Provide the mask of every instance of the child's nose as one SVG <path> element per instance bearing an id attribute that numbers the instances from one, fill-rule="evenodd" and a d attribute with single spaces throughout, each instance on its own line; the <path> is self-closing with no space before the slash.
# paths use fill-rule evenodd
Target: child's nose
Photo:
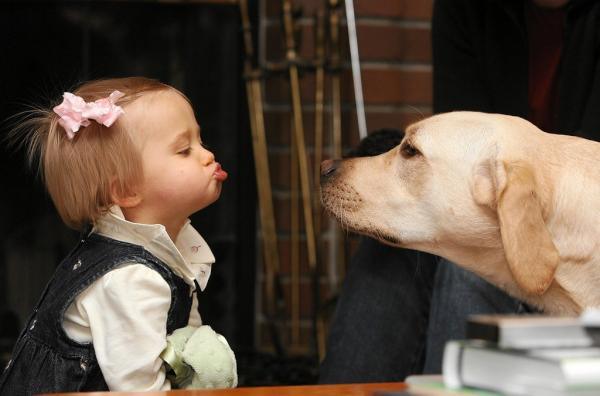
<path id="1" fill-rule="evenodd" d="M 203 154 L 203 163 L 204 165 L 208 165 L 214 162 L 215 161 L 215 157 L 213 153 L 210 150 L 204 149 L 205 152 Z"/>

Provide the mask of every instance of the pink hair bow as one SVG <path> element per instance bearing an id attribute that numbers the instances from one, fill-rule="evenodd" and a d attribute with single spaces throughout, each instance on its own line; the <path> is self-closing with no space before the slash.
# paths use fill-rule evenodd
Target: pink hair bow
<path id="1" fill-rule="evenodd" d="M 60 117 L 58 122 L 65 130 L 69 139 L 72 139 L 79 130 L 81 126 L 85 127 L 90 125 L 90 119 L 95 121 L 109 128 L 117 120 L 120 115 L 124 114 L 122 107 L 114 104 L 117 100 L 124 96 L 122 92 L 115 90 L 108 97 L 99 99 L 93 102 L 85 102 L 83 98 L 66 91 L 63 96 L 63 102 L 52 110 Z"/>

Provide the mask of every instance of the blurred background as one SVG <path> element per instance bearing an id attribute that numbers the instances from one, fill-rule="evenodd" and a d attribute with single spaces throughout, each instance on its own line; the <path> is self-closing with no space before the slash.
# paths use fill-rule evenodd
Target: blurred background
<path id="1" fill-rule="evenodd" d="M 203 297 L 202 320 L 227 337 L 237 355 L 241 385 L 314 383 L 330 313 L 333 309 L 348 257 L 352 254 L 356 237 L 340 231 L 316 205 L 318 259 L 314 268 L 307 257 L 306 234 L 302 220 L 298 221 L 298 191 L 294 187 L 297 160 L 291 126 L 290 84 L 280 0 L 249 0 L 248 6 L 254 52 L 249 59 L 245 51 L 239 4 L 235 0 L 171 1 L 134 1 L 4 2 L 0 4 L 0 69 L 0 126 L 3 137 L 15 121 L 9 118 L 33 105 L 54 105 L 63 92 L 88 79 L 140 75 L 158 79 L 181 90 L 193 101 L 204 139 L 230 176 L 219 201 L 194 216 L 191 221 L 209 243 L 217 260 Z M 400 128 L 431 114 L 431 74 L 430 21 L 433 0 L 359 0 L 354 2 L 368 131 L 386 127 Z M 0 364 L 7 361 L 18 334 L 55 267 L 76 242 L 77 234 L 62 224 L 38 178 L 25 164 L 24 153 L 11 151 L 3 142 L 0 155 L 2 177 L 0 217 Z M 344 7 L 332 0 L 297 0 L 293 2 L 294 28 L 300 72 L 300 90 L 309 172 L 312 176 L 320 159 L 340 155 L 359 143 Z M 276 273 L 276 311 L 270 311 L 266 291 L 274 279 L 267 274 L 257 192 L 257 181 L 246 87 L 251 78 L 257 79 L 262 90 L 267 150 L 259 160 L 269 164 L 279 267 Z M 322 139 L 322 158 L 315 158 L 317 144 L 315 138 L 316 68 L 324 64 Z M 334 96 L 340 96 L 341 142 L 336 143 L 330 133 L 336 122 Z M 324 38 L 318 40 L 318 14 L 325 18 Z M 243 66 L 247 60 L 257 72 L 253 78 Z M 339 43 L 331 42 L 332 29 L 339 29 Z M 330 17 L 337 13 L 341 17 L 337 26 Z M 332 64 L 337 52 L 340 63 Z"/>

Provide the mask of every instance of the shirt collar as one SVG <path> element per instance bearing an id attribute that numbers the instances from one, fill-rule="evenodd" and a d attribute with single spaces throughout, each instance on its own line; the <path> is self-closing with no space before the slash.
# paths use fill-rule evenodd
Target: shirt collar
<path id="1" fill-rule="evenodd" d="M 104 215 L 96 221 L 93 231 L 101 235 L 122 241 L 142 246 L 148 251 L 169 266 L 176 274 L 180 276 L 194 289 L 194 279 L 197 280 L 201 290 L 204 290 L 210 276 L 212 265 L 215 261 L 214 255 L 203 238 L 194 228 L 188 218 L 180 231 L 174 243 L 171 239 L 164 226 L 160 224 L 144 224 L 131 222 L 125 219 L 120 207 L 115 205 Z"/>

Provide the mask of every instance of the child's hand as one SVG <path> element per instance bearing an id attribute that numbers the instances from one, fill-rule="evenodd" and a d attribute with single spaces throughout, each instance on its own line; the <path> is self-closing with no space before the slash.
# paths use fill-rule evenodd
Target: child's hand
<path id="1" fill-rule="evenodd" d="M 177 330 L 167 337 L 167 347 L 161 356 L 176 374 L 169 377 L 173 386 L 179 388 L 228 388 L 237 386 L 237 369 L 235 356 L 224 337 L 218 334 L 209 326 L 202 326 L 198 328 L 188 326 Z"/>

